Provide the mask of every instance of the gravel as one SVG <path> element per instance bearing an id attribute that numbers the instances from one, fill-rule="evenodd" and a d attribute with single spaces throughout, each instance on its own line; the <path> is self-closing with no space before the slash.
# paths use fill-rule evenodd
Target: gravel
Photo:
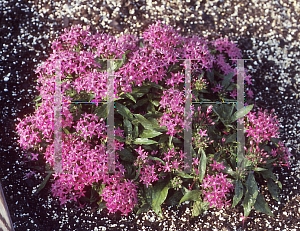
<path id="1" fill-rule="evenodd" d="M 0 147 L 1 151 L 0 162 L 1 181 L 14 225 L 15 230 L 220 230 L 300 230 L 299 181 L 300 176 L 299 165 L 299 109 L 300 33 L 300 1 L 275 0 L 271 1 L 232 1 L 228 0 L 202 1 L 183 0 L 169 1 L 90 1 L 42 0 L 31 1 L 1 0 L 0 5 L 1 24 L 0 31 L 1 56 L 0 65 L 1 81 L 0 100 L 1 126 Z M 234 208 L 229 208 L 222 210 L 212 209 L 197 217 L 192 219 L 187 203 L 178 208 L 163 205 L 163 219 L 159 218 L 152 210 L 138 216 L 131 214 L 128 218 L 119 214 L 107 215 L 106 210 L 96 211 L 93 204 L 79 210 L 72 203 L 60 208 L 58 200 L 50 195 L 48 185 L 39 196 L 33 195 L 38 185 L 44 179 L 43 166 L 35 175 L 28 179 L 23 178 L 30 170 L 30 163 L 24 163 L 20 158 L 25 152 L 18 147 L 16 134 L 13 132 L 17 117 L 21 118 L 25 115 L 34 112 L 34 105 L 32 101 L 36 95 L 34 68 L 48 57 L 51 51 L 49 42 L 65 28 L 78 23 L 91 26 L 93 31 L 97 30 L 116 35 L 128 33 L 140 36 L 157 18 L 176 28 L 180 26 L 182 35 L 193 35 L 206 36 L 210 40 L 222 36 L 236 42 L 243 53 L 243 58 L 251 58 L 253 61 L 245 61 L 245 66 L 254 80 L 251 89 L 254 93 L 255 103 L 259 106 L 270 110 L 274 108 L 283 130 L 281 138 L 291 151 L 291 168 L 275 169 L 275 174 L 283 184 L 283 191 L 280 195 L 281 202 L 275 201 L 266 191 L 266 184 L 261 186 L 261 190 L 274 214 L 274 218 L 252 211 L 243 229 L 241 216 L 244 212 L 241 204 Z"/>

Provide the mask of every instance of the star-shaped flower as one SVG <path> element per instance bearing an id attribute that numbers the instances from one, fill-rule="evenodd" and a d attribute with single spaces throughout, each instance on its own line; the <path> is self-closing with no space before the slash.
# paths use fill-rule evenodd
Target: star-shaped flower
<path id="1" fill-rule="evenodd" d="M 32 155 L 32 160 L 38 160 L 37 156 L 39 155 L 37 154 L 31 153 Z"/>

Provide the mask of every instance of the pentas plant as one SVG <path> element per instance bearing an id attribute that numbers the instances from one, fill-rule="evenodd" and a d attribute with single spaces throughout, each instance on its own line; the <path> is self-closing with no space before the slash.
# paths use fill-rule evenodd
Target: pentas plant
<path id="1" fill-rule="evenodd" d="M 52 45 L 53 52 L 45 63 L 37 68 L 39 95 L 36 100 L 36 112 L 20 121 L 17 127 L 20 138 L 19 142 L 22 147 L 32 153 L 32 160 L 45 158 L 49 170 L 54 169 L 54 113 L 55 71 L 57 61 L 61 62 L 61 89 L 63 102 L 94 102 L 94 104 L 86 104 L 66 103 L 62 104 L 62 172 L 51 171 L 40 186 L 39 191 L 51 178 L 53 195 L 58 197 L 62 205 L 70 201 L 83 201 L 97 202 L 100 208 L 106 207 L 110 213 L 118 211 L 126 215 L 133 210 L 138 214 L 151 208 L 160 215 L 163 202 L 169 205 L 178 205 L 185 201 L 191 201 L 193 217 L 212 207 L 221 208 L 230 204 L 226 197 L 234 190 L 233 207 L 243 198 L 244 216 L 248 217 L 253 205 L 258 211 L 273 215 L 259 191 L 254 176 L 266 179 L 273 198 L 278 199 L 276 184 L 281 185 L 272 172 L 275 165 L 287 166 L 290 154 L 279 140 L 277 134 L 278 126 L 268 112 L 251 113 L 253 106 L 246 103 L 245 108 L 237 111 L 234 103 L 237 96 L 236 83 L 237 77 L 236 60 L 241 58 L 240 50 L 225 38 L 210 42 L 196 36 L 185 38 L 171 27 L 163 25 L 159 21 L 143 33 L 143 40 L 138 40 L 135 36 L 127 35 L 117 38 L 104 34 L 91 34 L 88 29 L 84 31 L 80 25 L 67 30 Z M 115 172 L 108 172 L 107 135 L 107 84 L 108 64 L 106 59 L 119 59 L 113 64 L 114 77 L 115 164 Z M 241 120 L 246 118 L 245 169 L 238 171 L 236 161 L 237 122 Z M 185 118 L 185 59 L 191 59 L 191 83 L 193 104 L 188 115 L 192 117 L 192 124 L 188 124 Z M 191 167 L 186 161 L 187 155 L 184 151 L 184 128 L 192 132 Z M 252 85 L 250 75 L 245 75 L 246 85 Z M 247 97 L 253 98 L 250 88 L 247 92 Z M 215 101 L 228 103 L 216 104 Z"/>

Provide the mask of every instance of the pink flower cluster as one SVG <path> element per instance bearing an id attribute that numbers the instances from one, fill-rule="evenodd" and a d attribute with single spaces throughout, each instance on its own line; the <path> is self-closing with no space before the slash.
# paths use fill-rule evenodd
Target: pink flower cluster
<path id="1" fill-rule="evenodd" d="M 138 187 L 131 181 L 126 179 L 122 183 L 123 176 L 119 174 L 115 174 L 114 176 L 110 178 L 110 184 L 103 189 L 102 198 L 106 201 L 106 205 L 110 214 L 118 210 L 122 211 L 122 215 L 128 215 L 129 211 L 130 213 L 134 207 L 137 203 L 137 191 L 136 187 Z"/>
<path id="2" fill-rule="evenodd" d="M 215 176 L 211 176 L 207 175 L 203 180 L 203 184 L 201 185 L 204 189 L 208 189 L 207 190 L 203 192 L 205 196 L 204 200 L 210 202 L 210 206 L 214 205 L 219 207 L 221 209 L 224 204 L 226 208 L 230 201 L 224 201 L 223 199 L 229 191 L 229 189 L 231 189 L 234 187 L 232 183 L 228 182 L 226 178 L 227 175 L 223 175 L 223 173 L 220 173 Z M 213 170 L 217 170 L 220 171 L 220 169 L 224 169 L 223 163 L 220 164 L 215 161 L 213 161 L 213 164 L 209 164 L 213 167 Z M 213 160 L 214 159 L 212 157 L 211 160 Z"/>
<path id="3" fill-rule="evenodd" d="M 168 132 L 165 134 L 170 134 L 172 137 L 177 132 L 175 128 L 177 127 L 175 126 L 180 126 L 184 128 L 186 125 L 190 130 L 191 128 L 186 122 L 183 118 L 184 114 L 184 106 L 183 92 L 180 92 L 180 90 L 172 88 L 167 91 L 164 91 L 164 95 L 162 98 L 160 107 L 163 107 L 164 109 L 168 109 L 158 121 L 160 123 L 160 127 L 166 125 L 164 126 L 168 127 Z M 192 105 L 191 108 L 191 113 L 187 116 L 192 116 L 194 111 L 194 105 Z"/>
<path id="4" fill-rule="evenodd" d="M 276 118 L 277 116 L 272 117 L 272 115 L 267 113 L 267 109 L 264 110 L 264 114 L 260 108 L 257 117 L 255 116 L 256 112 L 250 112 L 246 117 L 248 118 L 248 122 L 246 126 L 245 132 L 248 133 L 247 136 L 248 138 L 249 136 L 256 142 L 256 146 L 254 149 L 252 139 L 250 142 L 251 146 L 249 150 L 245 147 L 243 148 L 248 152 L 248 156 L 245 157 L 254 162 L 256 167 L 258 163 L 266 163 L 266 159 L 270 157 L 267 153 L 263 153 L 263 148 L 261 151 L 258 144 L 267 140 L 270 141 L 270 138 L 279 138 L 279 133 L 277 132 L 279 128 L 279 123 Z M 279 160 L 280 160 L 279 164 L 282 166 L 289 166 L 288 160 L 291 155 L 289 152 L 280 140 L 279 147 L 275 150 L 273 149 L 271 153 L 273 157 L 279 156 Z M 271 113 L 275 112 L 272 108 Z M 285 163 L 282 163 L 284 159 Z M 276 166 L 276 163 L 272 164 Z"/>
<path id="5" fill-rule="evenodd" d="M 279 166 L 288 166 L 286 167 L 290 168 L 290 164 L 289 161 L 291 156 L 292 156 L 290 152 L 280 140 L 279 142 L 279 147 L 275 149 L 272 149 L 271 154 L 274 158 L 275 157 L 279 156 Z M 275 163 L 272 165 L 276 165 Z"/>
<path id="6" fill-rule="evenodd" d="M 244 148 L 246 152 L 248 152 L 248 154 L 246 156 L 246 158 L 250 160 L 255 166 L 256 168 L 258 165 L 258 163 L 266 163 L 266 160 L 263 158 L 267 158 L 270 156 L 266 154 L 268 153 L 263 153 L 264 149 L 260 149 L 258 143 L 256 143 L 256 147 L 254 149 L 253 141 L 251 140 L 250 142 L 251 146 L 249 150 L 245 147 Z"/>
<path id="7" fill-rule="evenodd" d="M 146 185 L 147 188 L 154 182 L 158 180 L 158 177 L 157 172 L 159 167 L 161 167 L 161 163 L 158 161 L 154 161 L 147 158 L 148 157 L 148 153 L 143 150 L 140 145 L 139 149 L 135 149 L 135 151 L 137 151 L 139 155 L 137 158 L 136 162 L 134 164 L 135 166 L 139 166 L 140 168 L 140 182 L 141 182 Z M 154 151 L 153 150 L 152 154 L 158 153 Z"/>
<path id="8" fill-rule="evenodd" d="M 251 112 L 247 115 L 245 116 L 247 117 L 249 122 L 245 130 L 248 134 L 247 133 L 247 137 L 251 136 L 256 143 L 259 143 L 266 140 L 270 141 L 269 137 L 278 138 L 278 134 L 277 131 L 279 128 L 279 124 L 277 119 L 276 118 L 277 116 L 272 117 L 272 115 L 267 115 L 267 109 L 265 109 L 264 113 L 261 113 L 262 109 L 259 109 L 258 115 L 257 117 L 255 116 L 256 112 L 251 113 Z M 274 111 L 272 109 L 271 113 Z"/>

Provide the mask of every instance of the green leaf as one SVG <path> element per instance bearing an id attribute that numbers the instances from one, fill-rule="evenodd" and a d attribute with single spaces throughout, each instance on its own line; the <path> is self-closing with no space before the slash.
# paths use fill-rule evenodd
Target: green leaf
<path id="1" fill-rule="evenodd" d="M 148 156 L 148 159 L 153 160 L 159 161 L 165 165 L 166 164 L 165 161 L 161 160 L 160 158 L 151 156 Z"/>
<path id="2" fill-rule="evenodd" d="M 225 90 L 229 91 L 232 91 L 237 88 L 237 84 L 231 82 L 227 89 Z"/>
<path id="3" fill-rule="evenodd" d="M 226 139 L 225 144 L 232 142 L 237 142 L 237 133 L 233 133 L 235 134 L 232 134 Z"/>
<path id="4" fill-rule="evenodd" d="M 194 217 L 198 216 L 203 212 L 209 209 L 209 204 L 211 204 L 207 201 L 196 201 L 193 203 L 192 216 Z"/>
<path id="5" fill-rule="evenodd" d="M 252 170 L 255 171 L 266 171 L 267 169 L 259 167 L 256 167 Z"/>
<path id="6" fill-rule="evenodd" d="M 275 181 L 277 180 L 275 175 L 274 175 L 272 171 L 273 171 L 273 168 L 272 168 L 270 169 L 269 169 L 265 171 L 260 172 L 260 173 L 263 177 L 266 181 L 267 180 L 271 178 L 272 179 Z"/>
<path id="7" fill-rule="evenodd" d="M 177 207 L 178 208 L 181 203 L 187 201 L 195 201 L 199 200 L 199 199 L 202 194 L 202 190 L 191 190 L 193 191 L 188 191 L 181 199 Z"/>
<path id="8" fill-rule="evenodd" d="M 66 134 L 69 135 L 70 133 L 67 128 L 64 127 L 63 129 Z"/>
<path id="9" fill-rule="evenodd" d="M 128 137 L 132 137 L 132 126 L 131 122 L 127 119 L 126 118 L 123 120 L 124 124 L 125 131 L 124 131 L 126 136 Z"/>
<path id="10" fill-rule="evenodd" d="M 244 212 L 244 216 L 247 217 L 252 209 L 252 207 L 255 203 L 257 198 L 258 192 L 258 188 L 257 183 L 252 172 L 250 172 L 248 176 L 247 180 L 245 184 L 246 186 L 246 190 L 245 197 L 243 202 Z"/>
<path id="11" fill-rule="evenodd" d="M 174 143 L 183 143 L 183 141 L 175 137 L 174 136 L 172 140 L 173 142 Z"/>
<path id="12" fill-rule="evenodd" d="M 231 123 L 234 122 L 236 122 L 238 119 L 243 117 L 249 113 L 252 109 L 254 105 L 254 104 L 250 105 L 249 105 L 244 108 L 240 109 L 239 111 L 235 112 L 231 119 Z"/>
<path id="13" fill-rule="evenodd" d="M 156 100 L 151 100 L 151 103 L 155 106 L 157 107 L 160 106 L 160 102 Z"/>
<path id="14" fill-rule="evenodd" d="M 137 214 L 138 215 L 142 213 L 147 212 L 151 207 L 148 203 L 143 205 L 142 206 L 142 207 L 138 209 Z"/>
<path id="15" fill-rule="evenodd" d="M 150 118 L 152 117 L 148 118 L 148 121 L 150 121 L 153 127 L 153 129 L 159 132 L 167 132 L 168 130 L 168 129 L 164 124 L 161 128 L 160 125 L 159 126 L 158 122 L 156 118 Z"/>
<path id="16" fill-rule="evenodd" d="M 276 161 L 278 159 L 276 158 L 274 159 L 268 159 L 265 164 L 268 165 Z"/>
<path id="17" fill-rule="evenodd" d="M 274 138 L 270 137 L 270 141 L 274 144 L 278 144 L 280 140 L 279 138 Z"/>
<path id="18" fill-rule="evenodd" d="M 163 202 L 164 202 L 167 197 L 168 192 L 169 188 L 169 184 L 164 181 L 162 182 L 157 182 L 157 184 L 153 187 L 152 194 L 152 207 L 154 211 L 156 214 L 161 216 L 161 206 Z"/>
<path id="19" fill-rule="evenodd" d="M 118 152 L 120 156 L 120 158 L 124 161 L 133 162 L 135 161 L 135 157 L 133 155 L 128 149 L 125 148 L 123 149 L 122 150 Z"/>
<path id="20" fill-rule="evenodd" d="M 168 198 L 167 198 L 166 202 L 165 200 L 166 205 L 171 206 L 178 205 L 179 202 L 182 197 L 183 196 L 181 191 L 176 191 Z"/>
<path id="21" fill-rule="evenodd" d="M 148 145 L 158 143 L 156 141 L 148 139 L 149 138 L 138 138 L 134 140 L 134 144 L 143 144 Z"/>
<path id="22" fill-rule="evenodd" d="M 206 74 L 207 72 L 207 77 L 211 84 L 215 83 L 214 82 L 214 70 L 212 70 L 212 72 L 207 71 Z"/>
<path id="23" fill-rule="evenodd" d="M 138 87 L 135 86 L 134 89 L 133 88 L 131 94 L 136 94 L 141 93 L 143 94 L 138 97 L 140 97 L 147 93 L 149 93 L 151 86 L 143 86 L 145 85 Z"/>
<path id="24" fill-rule="evenodd" d="M 205 93 L 209 93 L 209 91 L 205 89 L 201 89 L 196 91 L 199 91 L 197 92 Z"/>
<path id="25" fill-rule="evenodd" d="M 132 106 L 134 110 L 135 108 L 136 110 L 136 108 L 141 106 L 147 103 L 148 101 L 149 103 L 149 99 L 148 98 L 145 98 L 138 100 L 136 104 Z"/>
<path id="26" fill-rule="evenodd" d="M 153 82 L 152 82 L 149 84 L 153 87 L 164 91 L 167 90 L 167 89 L 158 84 L 157 84 Z"/>
<path id="27" fill-rule="evenodd" d="M 42 98 L 42 96 L 41 95 L 37 96 L 34 100 L 34 102 L 40 101 Z"/>
<path id="28" fill-rule="evenodd" d="M 101 118 L 106 119 L 107 117 L 107 104 L 105 104 L 101 105 L 102 106 L 96 108 L 94 114 L 95 112 L 97 116 Z"/>
<path id="29" fill-rule="evenodd" d="M 224 76 L 224 79 L 222 80 L 222 84 L 226 90 L 227 86 L 228 87 L 233 76 L 233 72 L 229 73 L 228 75 Z"/>
<path id="30" fill-rule="evenodd" d="M 50 178 L 52 174 L 53 172 L 54 174 L 54 171 L 50 171 L 43 181 L 39 186 L 37 190 L 34 194 L 35 195 L 37 195 L 46 185 Z"/>
<path id="31" fill-rule="evenodd" d="M 137 171 L 136 176 L 133 180 L 133 181 L 137 180 L 140 174 L 141 167 L 139 165 L 139 167 Z"/>
<path id="32" fill-rule="evenodd" d="M 269 178 L 267 181 L 267 185 L 268 189 L 272 196 L 272 198 L 276 200 L 277 201 L 281 200 L 279 199 L 279 195 L 281 191 L 279 187 L 273 180 Z"/>
<path id="33" fill-rule="evenodd" d="M 145 129 L 147 129 L 152 130 L 153 128 L 153 126 L 151 122 L 142 115 L 138 114 L 134 114 L 135 118 L 142 124 Z"/>
<path id="34" fill-rule="evenodd" d="M 235 194 L 233 198 L 232 208 L 236 206 L 239 202 L 241 199 L 243 195 L 243 185 L 241 181 L 239 180 L 237 180 L 237 182 L 235 186 Z"/>
<path id="35" fill-rule="evenodd" d="M 136 139 L 138 136 L 138 125 L 134 125 L 134 128 L 132 134 L 132 139 Z"/>
<path id="36" fill-rule="evenodd" d="M 152 130 L 147 129 L 145 130 L 144 130 L 142 134 L 139 136 L 142 138 L 152 138 L 158 136 L 162 134 L 163 133 Z"/>
<path id="37" fill-rule="evenodd" d="M 136 99 L 129 93 L 127 91 L 124 95 L 123 93 L 124 97 L 126 96 L 129 100 L 130 99 L 135 103 L 136 103 Z"/>
<path id="38" fill-rule="evenodd" d="M 259 192 L 257 196 L 257 199 L 254 205 L 254 207 L 256 211 L 264 213 L 270 216 L 274 217 L 274 216 L 269 207 L 266 201 L 265 200 L 263 195 Z"/>
<path id="39" fill-rule="evenodd" d="M 107 208 L 106 204 L 103 202 L 101 202 L 97 205 L 99 205 L 98 210 L 103 210 L 101 209 Z"/>
<path id="40" fill-rule="evenodd" d="M 282 185 L 280 181 L 278 181 L 276 182 L 281 190 L 282 190 Z"/>
<path id="41" fill-rule="evenodd" d="M 184 172 L 183 172 L 179 171 L 181 172 L 176 172 L 176 175 L 181 176 L 179 177 L 190 179 L 194 179 L 194 177 Z"/>
<path id="42" fill-rule="evenodd" d="M 202 148 L 200 149 L 202 154 L 200 159 L 199 170 L 199 179 L 201 183 L 202 183 L 206 170 L 206 162 L 207 160 L 206 155 L 203 149 Z"/>
<path id="43" fill-rule="evenodd" d="M 120 142 L 125 142 L 126 140 L 126 139 L 120 136 L 115 135 L 114 138 Z"/>
<path id="44" fill-rule="evenodd" d="M 140 41 L 139 46 L 140 48 L 144 48 L 145 46 L 142 41 Z"/>
<path id="45" fill-rule="evenodd" d="M 232 170 L 231 166 L 229 166 L 226 160 L 223 160 L 222 162 L 224 167 L 226 168 L 222 170 L 221 171 L 227 174 L 230 174 L 232 176 L 236 173 Z"/>
<path id="46" fill-rule="evenodd" d="M 224 119 L 225 118 L 224 115 L 224 110 L 225 112 L 223 104 L 219 105 L 215 104 L 217 105 L 215 105 L 212 107 L 212 111 L 216 114 L 223 124 L 225 125 L 227 124 Z"/>
<path id="47" fill-rule="evenodd" d="M 117 102 L 115 102 L 115 107 L 119 114 L 120 114 L 125 118 L 126 118 L 131 121 L 133 120 L 133 116 L 129 109 L 125 106 Z"/>

